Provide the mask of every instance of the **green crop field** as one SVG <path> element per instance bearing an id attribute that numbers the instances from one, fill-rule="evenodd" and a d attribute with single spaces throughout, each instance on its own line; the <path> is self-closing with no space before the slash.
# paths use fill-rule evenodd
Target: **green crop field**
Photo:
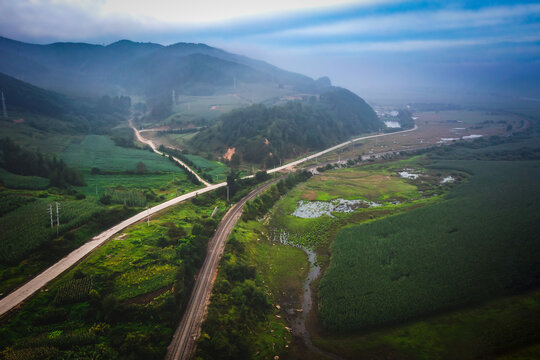
<path id="1" fill-rule="evenodd" d="M 54 199 L 38 199 L 9 212 L 0 218 L 0 225 L 5 230 L 0 233 L 0 262 L 3 264 L 11 264 L 16 263 L 21 260 L 24 256 L 56 236 L 56 210 Z M 94 200 L 69 200 L 60 202 L 60 227 L 59 229 L 61 234 L 68 230 L 81 225 L 89 219 L 94 214 L 104 209 Z M 51 229 L 48 208 L 49 203 L 54 206 L 54 214 L 55 227 Z"/>
<path id="2" fill-rule="evenodd" d="M 47 188 L 49 184 L 49 179 L 37 176 L 23 176 L 11 173 L 1 168 L 0 169 L 0 182 L 6 187 L 12 189 L 25 189 L 38 190 Z"/>
<path id="3" fill-rule="evenodd" d="M 88 196 L 95 196 L 99 197 L 104 194 L 105 189 L 112 188 L 137 189 L 143 191 L 147 189 L 151 189 L 158 194 L 165 196 L 161 201 L 166 200 L 175 196 L 188 192 L 197 188 L 192 182 L 188 180 L 184 172 L 133 175 L 121 174 L 108 175 L 92 174 L 87 171 L 83 171 L 86 186 L 77 189 Z"/>
<path id="4" fill-rule="evenodd" d="M 181 309 L 189 296 L 195 273 L 200 263 L 201 253 L 226 209 L 225 203 L 208 193 L 198 198 L 196 205 L 191 202 L 185 202 L 153 216 L 149 224 L 141 222 L 127 229 L 94 251 L 77 265 L 48 285 L 46 291 L 41 292 L 26 302 L 18 312 L 7 318 L 3 318 L 0 328 L 0 349 L 7 358 L 42 358 L 45 346 L 47 351 L 55 353 L 56 358 L 96 358 L 131 358 L 162 359 L 178 322 Z M 220 209 L 214 219 L 209 218 L 216 206 Z"/>
<path id="5" fill-rule="evenodd" d="M 176 172 L 181 173 L 180 169 L 167 159 L 149 151 L 126 148 L 116 146 L 112 140 L 105 136 L 93 135 L 87 135 L 80 143 L 76 142 L 69 145 L 62 153 L 61 158 L 69 165 L 78 167 L 80 169 L 91 169 L 93 166 L 106 171 L 134 171 L 138 162 L 142 161 L 149 172 Z"/>
<path id="6" fill-rule="evenodd" d="M 215 181 L 226 181 L 226 175 L 229 170 L 227 166 L 221 162 L 209 160 L 197 155 L 186 154 L 185 156 L 194 163 L 197 167 L 202 169 L 206 173 L 212 176 L 213 179 L 219 179 Z"/>
<path id="7" fill-rule="evenodd" d="M 23 123 L 15 123 L 12 121 L 0 120 L 0 125 L 2 129 L 2 133 L 1 137 L 7 137 L 17 144 L 27 150 L 40 152 L 50 154 L 60 154 L 74 139 L 80 139 L 80 137 L 69 133 L 64 133 L 65 125 L 62 121 L 33 114 L 21 114 L 21 118 L 25 120 Z M 45 130 L 41 130 L 26 124 L 30 122 L 54 124 L 50 129 Z"/>
<path id="8" fill-rule="evenodd" d="M 537 359 L 540 352 L 539 339 L 537 330 L 540 313 L 540 289 L 513 296 L 494 299 L 476 306 L 428 317 L 421 320 L 361 333 L 335 334 L 322 337 L 317 335 L 312 341 L 318 347 L 347 359 L 368 358 L 384 358 L 430 360 L 506 359 L 504 360 L 517 359 L 529 360 Z"/>
<path id="9" fill-rule="evenodd" d="M 458 161 L 446 160 L 436 163 L 437 169 L 454 169 L 472 174 L 470 180 L 453 189 L 444 201 L 369 223 L 342 229 L 332 245 L 332 262 L 320 284 L 321 319 L 328 329 L 339 331 L 353 330 L 375 325 L 406 320 L 419 316 L 511 293 L 535 284 L 540 273 L 538 267 L 540 220 L 540 161 Z"/>

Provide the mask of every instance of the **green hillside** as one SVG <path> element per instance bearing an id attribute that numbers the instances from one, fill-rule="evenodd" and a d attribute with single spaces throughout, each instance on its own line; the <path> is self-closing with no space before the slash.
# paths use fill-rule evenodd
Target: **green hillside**
<path id="1" fill-rule="evenodd" d="M 236 153 L 241 160 L 269 167 L 278 164 L 282 160 L 292 158 L 307 151 L 322 149 L 355 135 L 377 130 L 381 125 L 374 111 L 359 97 L 346 89 L 338 89 L 321 94 L 319 98 L 313 97 L 301 102 L 290 102 L 282 106 L 267 107 L 259 104 L 233 111 L 223 116 L 217 124 L 202 131 L 191 140 L 191 144 L 200 150 L 216 152 L 223 154 L 230 148 L 235 148 Z"/>

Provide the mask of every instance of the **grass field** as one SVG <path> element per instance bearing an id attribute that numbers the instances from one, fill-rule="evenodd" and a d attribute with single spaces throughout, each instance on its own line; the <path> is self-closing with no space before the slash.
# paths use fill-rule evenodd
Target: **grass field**
<path id="1" fill-rule="evenodd" d="M 99 198 L 107 188 L 115 188 L 134 189 L 142 191 L 147 190 L 151 190 L 158 195 L 163 195 L 163 199 L 159 200 L 160 202 L 196 189 L 198 187 L 191 183 L 183 172 L 178 172 L 151 174 L 129 175 L 120 174 L 108 175 L 91 174 L 89 171 L 82 171 L 85 179 L 86 186 L 77 189 L 88 196 L 96 196 Z"/>
<path id="2" fill-rule="evenodd" d="M 393 358 L 399 359 L 443 360 L 488 358 L 492 359 L 537 359 L 540 352 L 538 345 L 528 347 L 529 343 L 535 344 L 539 341 L 537 332 L 538 320 L 540 316 L 540 291 L 536 290 L 518 295 L 491 300 L 480 305 L 422 319 L 422 320 L 363 333 L 353 333 L 345 335 L 331 335 L 313 338 L 314 345 L 348 359 L 366 358 L 377 359 Z"/>
<path id="3" fill-rule="evenodd" d="M 201 168 L 204 172 L 212 176 L 213 179 L 217 179 L 213 182 L 220 181 L 226 181 L 226 176 L 229 171 L 228 167 L 222 163 L 217 161 L 213 161 L 209 160 L 197 155 L 186 154 L 185 156 L 194 163 L 197 167 Z"/>
<path id="4" fill-rule="evenodd" d="M 162 359 L 176 326 L 180 310 L 187 299 L 193 276 L 183 272 L 187 270 L 186 262 L 193 262 L 189 254 L 190 243 L 194 241 L 193 227 L 205 223 L 217 205 L 220 209 L 216 216 L 218 220 L 223 215 L 225 208 L 224 203 L 214 198 L 209 198 L 204 205 L 200 200 L 197 206 L 188 201 L 152 217 L 149 224 L 142 222 L 131 227 L 119 234 L 99 248 L 77 265 L 48 285 L 46 290 L 29 300 L 19 311 L 8 318 L 3 318 L 0 330 L 0 346 L 8 358 L 37 356 L 44 346 L 55 351 L 58 358 L 79 357 L 120 358 Z"/>
<path id="5" fill-rule="evenodd" d="M 39 151 L 43 153 L 59 155 L 71 142 L 75 138 L 82 138 L 69 133 L 65 133 L 65 123 L 58 120 L 43 117 L 32 114 L 21 114 L 21 118 L 25 120 L 23 123 L 16 123 L 6 120 L 0 120 L 0 126 L 2 129 L 2 133 L 1 137 L 8 137 L 17 144 L 30 151 Z M 27 124 L 33 121 L 40 123 L 45 122 L 54 124 L 51 128 L 44 130 L 40 130 Z"/>
<path id="6" fill-rule="evenodd" d="M 291 291 L 301 286 L 308 269 L 306 256 L 300 249 L 271 242 L 266 237 L 267 231 L 266 226 L 257 221 L 238 222 L 231 237 L 235 239 L 232 245 L 230 239 L 220 264 L 209 307 L 207 320 L 203 324 L 202 334 L 198 344 L 197 358 L 212 359 L 224 357 L 237 358 L 275 359 L 276 354 L 286 354 L 292 339 L 285 320 L 276 305 L 287 301 L 292 308 L 300 307 L 301 291 L 284 295 L 284 290 Z M 234 280 L 231 270 L 244 265 L 256 266 L 257 270 L 254 276 Z M 247 305 L 253 301 L 252 296 L 258 293 L 260 297 L 263 289 L 270 306 L 261 308 Z M 291 272 L 290 269 L 299 269 Z"/>
<path id="7" fill-rule="evenodd" d="M 470 181 L 454 189 L 445 201 L 370 223 L 343 229 L 338 235 L 332 246 L 332 262 L 320 284 L 321 318 L 326 327 L 332 330 L 353 330 L 380 324 L 407 320 L 422 315 L 511 293 L 535 284 L 538 275 L 537 256 L 540 251 L 537 235 L 540 231 L 540 169 L 538 161 L 527 162 L 440 161 L 436 168 L 455 169 L 473 174 Z"/>
<path id="8" fill-rule="evenodd" d="M 50 180 L 42 177 L 34 176 L 23 176 L 11 173 L 1 168 L 0 169 L 0 182 L 6 187 L 12 189 L 22 189 L 39 190 L 47 188 L 49 184 Z"/>
<path id="9" fill-rule="evenodd" d="M 56 211 L 54 214 L 55 227 L 51 229 L 48 208 L 49 203 L 55 205 L 55 198 L 39 199 L 16 209 L 0 217 L 0 224 L 4 229 L 0 235 L 0 260 L 2 264 L 11 264 L 16 263 L 22 259 L 28 253 L 49 241 L 56 236 Z M 60 202 L 60 227 L 59 229 L 61 234 L 68 230 L 81 225 L 85 222 L 93 215 L 104 209 L 94 200 L 71 200 Z"/>
<path id="10" fill-rule="evenodd" d="M 288 234 L 290 241 L 315 249 L 321 255 L 328 256 L 328 247 L 339 228 L 347 224 L 371 220 L 396 212 L 405 211 L 411 206 L 419 206 L 439 200 L 437 196 L 431 196 L 442 193 L 447 187 L 440 184 L 440 179 L 449 174 L 459 178 L 464 176 L 456 171 L 434 171 L 426 169 L 418 158 L 396 161 L 359 167 L 335 169 L 321 174 L 312 178 L 308 181 L 300 184 L 278 202 L 272 213 L 270 224 L 272 228 L 285 230 Z M 291 215 L 297 207 L 300 201 L 328 201 L 338 198 L 350 200 L 359 199 L 370 201 L 374 201 L 381 205 L 373 208 L 360 208 L 351 213 L 332 213 L 332 217 L 326 216 L 315 218 L 301 218 Z M 397 174 L 400 170 L 412 167 L 423 176 L 416 180 L 404 179 Z"/>
<path id="11" fill-rule="evenodd" d="M 341 159 L 348 158 L 355 158 L 361 155 L 369 155 L 381 152 L 396 151 L 405 151 L 439 144 L 442 138 L 460 138 L 466 135 L 476 134 L 488 137 L 493 135 L 504 136 L 508 135 L 507 126 L 511 124 L 514 131 L 521 127 L 527 116 L 498 111 L 491 112 L 476 110 L 455 111 L 421 112 L 413 115 L 418 118 L 415 122 L 418 126 L 417 130 L 407 133 L 390 135 L 374 139 L 362 140 L 339 150 L 327 154 L 320 158 L 318 162 L 323 162 L 328 160 L 337 161 L 339 152 Z"/>
<path id="12" fill-rule="evenodd" d="M 80 169 L 90 169 L 94 167 L 107 171 L 134 171 L 138 162 L 142 161 L 149 172 L 174 172 L 181 173 L 180 169 L 167 159 L 152 152 L 128 148 L 117 147 L 112 140 L 105 136 L 95 135 L 88 135 L 80 142 L 75 142 L 69 145 L 62 153 L 61 158 L 69 165 L 78 167 Z"/>

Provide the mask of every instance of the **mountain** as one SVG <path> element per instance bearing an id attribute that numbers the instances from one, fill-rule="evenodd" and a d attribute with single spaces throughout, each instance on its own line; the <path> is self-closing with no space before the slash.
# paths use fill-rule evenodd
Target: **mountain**
<path id="1" fill-rule="evenodd" d="M 267 84 L 275 87 L 288 88 L 301 92 L 319 92 L 329 86 L 329 81 L 316 81 L 306 76 L 282 70 L 265 62 L 234 54 L 204 44 L 180 43 L 167 46 L 151 43 L 139 43 L 126 40 L 122 40 L 106 46 L 81 43 L 56 43 L 45 45 L 30 44 L 0 37 L 0 72 L 10 75 L 44 88 L 67 93 L 90 94 L 119 94 L 152 96 L 169 94 L 174 88 L 177 94 L 194 95 L 208 95 L 231 90 L 235 81 L 250 84 Z"/>
<path id="2" fill-rule="evenodd" d="M 127 111 L 131 105 L 129 97 L 112 97 L 105 96 L 98 98 L 80 98 L 70 97 L 29 84 L 2 73 L 0 73 L 0 90 L 4 95 L 8 111 L 8 116 L 15 118 L 23 116 L 27 119 L 25 124 L 43 130 L 51 130 L 52 126 L 65 132 L 83 133 L 94 132 L 103 132 L 117 124 L 122 119 L 121 115 Z"/>
<path id="3" fill-rule="evenodd" d="M 372 108 L 359 97 L 346 89 L 333 88 L 333 90 L 323 93 L 318 97 L 313 96 L 300 101 L 290 102 L 281 106 L 267 107 L 261 104 L 235 110 L 225 115 L 214 125 L 198 133 L 191 141 L 191 145 L 201 151 L 223 154 L 227 153 L 229 158 L 233 153 L 241 160 L 269 167 L 279 164 L 280 160 L 290 159 L 308 151 L 323 149 L 361 133 L 375 131 L 381 127 L 381 123 Z"/>

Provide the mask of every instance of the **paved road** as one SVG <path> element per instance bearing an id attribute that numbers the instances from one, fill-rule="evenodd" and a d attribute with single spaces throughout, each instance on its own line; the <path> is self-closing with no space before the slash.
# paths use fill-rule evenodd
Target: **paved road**
<path id="1" fill-rule="evenodd" d="M 129 226 L 138 222 L 153 214 L 201 194 L 226 186 L 225 182 L 206 187 L 177 197 L 139 213 L 125 220 L 120 223 L 96 236 L 90 241 L 75 250 L 19 288 L 0 300 L 0 316 L 1 316 L 21 303 L 49 282 L 75 264 L 110 238 L 115 234 Z"/>
<path id="2" fill-rule="evenodd" d="M 355 142 L 368 139 L 399 134 L 414 131 L 417 129 L 416 124 L 413 129 L 406 130 L 389 133 L 378 134 L 367 136 L 355 138 L 348 141 L 314 154 L 303 158 L 273 169 L 266 172 L 271 173 L 278 171 L 296 166 L 297 165 L 316 158 L 335 150 L 345 147 Z"/>
<path id="3" fill-rule="evenodd" d="M 203 193 L 217 189 L 221 187 L 226 186 L 225 182 L 212 185 L 206 183 L 207 187 L 180 196 L 153 207 L 129 218 L 96 236 L 90 241 L 73 251 L 65 257 L 5 297 L 0 300 L 0 316 L 14 309 L 36 292 L 69 268 L 78 262 L 118 232 L 153 214 Z M 388 134 L 381 134 L 362 137 L 351 140 L 307 157 L 268 171 L 268 173 L 271 173 L 290 168 L 307 161 L 360 140 L 401 133 L 416 130 L 416 125 L 414 129 Z M 135 130 L 138 140 L 152 147 L 155 151 L 159 153 L 152 142 L 145 139 Z"/>
<path id="4" fill-rule="evenodd" d="M 213 238 L 209 243 L 207 253 L 205 259 L 195 283 L 190 299 L 182 319 L 178 327 L 168 348 L 166 359 L 170 360 L 189 359 L 192 357 L 196 342 L 200 334 L 201 326 L 210 296 L 218 265 L 228 237 L 242 213 L 242 208 L 245 202 L 253 198 L 277 181 L 277 179 L 254 190 L 242 199 L 229 210 L 222 220 Z"/>
<path id="5" fill-rule="evenodd" d="M 130 126 L 133 130 L 135 134 L 138 141 L 142 143 L 146 144 L 150 146 L 154 152 L 160 155 L 163 155 L 163 153 L 159 151 L 154 143 L 150 140 L 145 138 L 141 135 L 139 130 L 134 126 L 131 119 L 129 121 Z M 179 159 L 169 154 L 165 154 L 165 156 L 170 157 L 177 162 L 186 168 L 190 172 L 195 175 L 198 180 L 207 187 L 211 186 L 211 184 L 207 182 L 203 179 L 185 163 Z"/>

